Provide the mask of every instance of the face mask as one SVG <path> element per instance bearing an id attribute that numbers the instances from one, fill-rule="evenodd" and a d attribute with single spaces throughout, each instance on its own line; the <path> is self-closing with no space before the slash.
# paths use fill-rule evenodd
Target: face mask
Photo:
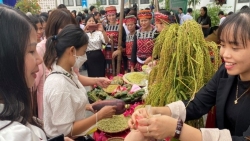
<path id="1" fill-rule="evenodd" d="M 73 55 L 77 58 L 76 59 L 75 63 L 73 67 L 76 68 L 80 69 L 79 68 L 83 65 L 83 63 L 87 61 L 87 57 L 86 54 L 85 54 L 81 56 L 77 56 L 75 52 L 75 55 Z"/>

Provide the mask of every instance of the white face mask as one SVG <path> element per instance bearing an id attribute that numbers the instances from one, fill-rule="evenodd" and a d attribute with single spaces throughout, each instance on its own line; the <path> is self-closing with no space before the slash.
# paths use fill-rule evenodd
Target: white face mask
<path id="1" fill-rule="evenodd" d="M 83 63 L 87 61 L 87 57 L 86 54 L 85 54 L 81 56 L 77 56 L 76 53 L 76 51 L 74 57 L 75 55 L 76 59 L 75 63 L 73 67 L 76 68 L 80 69 L 79 68 L 83 65 Z"/>

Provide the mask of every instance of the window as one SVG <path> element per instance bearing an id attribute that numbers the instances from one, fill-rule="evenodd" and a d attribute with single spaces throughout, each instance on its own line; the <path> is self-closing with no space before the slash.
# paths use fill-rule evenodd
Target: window
<path id="1" fill-rule="evenodd" d="M 137 2 L 137 0 L 130 0 L 130 4 L 138 3 Z"/>
<path id="2" fill-rule="evenodd" d="M 99 0 L 101 6 L 102 5 L 106 5 L 107 4 L 106 0 Z"/>
<path id="3" fill-rule="evenodd" d="M 76 0 L 76 6 L 82 6 L 82 0 Z"/>
<path id="4" fill-rule="evenodd" d="M 238 0 L 238 3 L 249 3 L 249 0 Z"/>
<path id="5" fill-rule="evenodd" d="M 118 0 L 109 0 L 109 5 L 118 5 Z"/>
<path id="6" fill-rule="evenodd" d="M 140 0 L 140 4 L 149 4 L 149 0 Z"/>
<path id="7" fill-rule="evenodd" d="M 63 0 L 64 5 L 67 6 L 74 6 L 74 4 L 73 0 Z"/>

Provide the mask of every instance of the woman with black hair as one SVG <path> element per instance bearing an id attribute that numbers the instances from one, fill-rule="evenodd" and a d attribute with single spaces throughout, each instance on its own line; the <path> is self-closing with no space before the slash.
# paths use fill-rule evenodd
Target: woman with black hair
<path id="1" fill-rule="evenodd" d="M 171 137 L 183 141 L 250 141 L 250 70 L 250 27 L 245 25 L 250 25 L 250 9 L 247 10 L 243 10 L 226 18 L 218 30 L 218 34 L 220 45 L 220 54 L 224 61 L 225 61 L 207 84 L 200 89 L 192 100 L 188 101 L 177 101 L 169 104 L 164 107 L 152 107 L 149 113 L 145 107 L 135 111 L 129 123 L 130 128 L 135 128 L 134 123 L 138 122 L 139 127 L 137 128 L 139 132 L 134 132 L 137 136 L 133 137 L 138 139 L 138 135 L 146 137 L 151 137 L 155 139 L 163 139 L 167 137 Z M 197 129 L 184 123 L 184 121 L 188 121 L 201 118 L 201 117 L 209 112 L 213 106 L 216 106 L 216 116 L 215 120 L 216 124 L 216 128 L 205 128 Z M 143 119 L 135 120 L 136 116 L 144 117 Z M 159 114 L 157 115 L 150 118 L 147 116 Z"/>
<path id="2" fill-rule="evenodd" d="M 38 70 L 38 65 L 42 63 L 42 59 L 36 51 L 37 38 L 37 34 L 35 29 L 28 17 L 19 11 L 6 6 L 0 4 L 0 19 L 5 19 L 0 21 L 0 88 L 0 141 L 16 141 L 20 140 L 27 141 L 31 141 L 46 140 L 46 137 L 43 131 L 38 127 L 41 127 L 41 123 L 38 123 L 37 120 L 33 119 L 32 110 L 31 93 L 34 82 L 36 77 L 36 73 Z"/>
<path id="3" fill-rule="evenodd" d="M 89 117 L 86 116 L 86 110 L 94 112 L 91 105 L 89 103 L 85 88 L 78 79 L 78 75 L 74 71 L 74 69 L 79 69 L 86 60 L 87 60 L 86 51 L 89 42 L 88 36 L 79 26 L 71 24 L 62 29 L 60 33 L 57 35 L 52 36 L 47 39 L 46 46 L 46 51 L 44 57 L 44 63 L 51 72 L 46 79 L 44 86 L 44 128 L 48 136 L 52 137 L 59 134 L 63 134 L 71 137 L 82 136 L 86 134 L 89 128 L 94 125 L 100 120 L 106 118 L 111 117 L 115 112 L 114 106 L 107 106 L 103 108 L 99 111 L 93 115 Z"/>
<path id="4" fill-rule="evenodd" d="M 113 38 L 114 51 L 112 54 L 111 47 L 111 39 L 110 41 L 106 46 L 105 50 L 106 68 L 106 75 L 107 77 L 111 77 L 113 75 L 113 71 L 117 71 L 115 70 L 113 70 L 112 63 L 112 58 L 116 58 L 117 57 L 119 53 L 125 53 L 126 41 L 126 33 L 124 28 L 122 26 L 122 41 L 121 46 L 118 47 L 119 29 L 119 25 L 117 22 L 117 12 L 116 7 L 112 6 L 110 6 L 105 8 L 107 19 L 108 23 L 105 25 L 105 29 L 107 34 L 110 39 Z M 126 63 L 124 63 L 122 67 L 122 64 L 120 70 L 122 71 L 120 72 L 118 73 L 124 73 L 124 69 L 125 71 L 127 68 Z M 122 59 L 124 62 L 128 62 L 127 61 L 127 57 L 126 56 L 122 56 L 123 57 Z M 115 67 L 113 68 L 117 68 L 117 61 L 115 61 Z"/>
<path id="5" fill-rule="evenodd" d="M 85 20 L 86 26 L 84 31 L 86 32 L 89 38 L 89 43 L 87 48 L 87 52 L 86 52 L 88 60 L 86 62 L 88 74 L 89 77 L 105 77 L 105 58 L 102 52 L 102 45 L 108 43 L 108 38 L 104 29 L 103 28 L 102 24 L 98 24 L 94 17 L 94 15 L 90 14 Z M 96 25 L 97 24 L 97 25 L 96 29 L 90 28 L 92 25 Z"/>
<path id="6" fill-rule="evenodd" d="M 43 21 L 43 19 L 38 15 L 31 15 L 29 16 L 28 16 L 30 20 L 35 26 L 35 27 L 37 34 L 37 41 L 38 43 L 41 42 L 44 34 Z"/>
<path id="7" fill-rule="evenodd" d="M 207 37 L 209 35 L 211 24 L 211 18 L 208 16 L 207 11 L 207 7 L 201 7 L 200 11 L 200 15 L 197 20 L 197 22 L 201 25 L 204 36 L 205 37 Z"/>

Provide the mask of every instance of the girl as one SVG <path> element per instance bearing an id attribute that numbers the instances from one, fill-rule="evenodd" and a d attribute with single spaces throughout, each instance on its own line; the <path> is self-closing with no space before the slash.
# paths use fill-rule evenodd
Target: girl
<path id="1" fill-rule="evenodd" d="M 112 70 L 112 58 L 116 58 L 120 51 L 121 52 L 125 52 L 124 48 L 125 48 L 126 37 L 126 33 L 123 27 L 122 32 L 122 46 L 120 47 L 118 47 L 118 40 L 119 30 L 119 26 L 116 22 L 116 18 L 117 14 L 116 7 L 112 6 L 110 6 L 105 8 L 107 18 L 108 22 L 108 23 L 105 27 L 107 35 L 109 38 L 113 37 L 114 49 L 115 50 L 112 55 L 111 48 L 111 41 L 108 43 L 105 49 L 106 68 L 106 76 L 110 77 L 111 76 L 112 76 L 114 70 Z M 123 61 L 125 61 L 127 60 L 126 57 L 123 57 Z M 115 67 L 117 65 L 117 61 L 116 63 Z M 126 67 L 125 65 L 124 68 Z"/>
<path id="2" fill-rule="evenodd" d="M 94 17 L 94 15 L 90 14 L 89 17 L 86 18 L 85 22 L 86 24 L 85 31 L 87 34 L 89 38 L 89 43 L 87 48 L 87 52 L 86 52 L 88 60 L 86 62 L 88 74 L 89 77 L 105 77 L 105 58 L 101 50 L 102 50 L 102 44 L 107 44 L 108 42 L 108 38 L 104 29 L 103 28 L 102 24 L 98 24 L 98 25 L 97 29 L 90 29 L 89 26 L 97 24 L 97 22 Z"/>
<path id="3" fill-rule="evenodd" d="M 149 58 L 152 54 L 153 51 L 155 34 L 156 30 L 152 27 L 150 23 L 152 16 L 152 14 L 150 10 L 140 10 L 138 16 L 138 17 L 140 21 L 141 29 L 138 29 L 135 36 L 134 37 L 134 43 L 133 45 L 131 58 L 132 64 L 131 71 L 134 71 L 135 68 L 138 71 L 142 71 L 142 65 L 144 65 L 147 58 Z"/>
<path id="4" fill-rule="evenodd" d="M 30 20 L 35 26 L 35 27 L 37 34 L 37 41 L 38 43 L 42 41 L 43 35 L 44 34 L 43 21 L 37 14 L 37 16 L 35 15 L 31 15 L 29 16 L 28 16 Z"/>
<path id="5" fill-rule="evenodd" d="M 21 12 L 6 6 L 0 4 L 0 19 L 5 19 L 0 21 L 0 66 L 0 141 L 15 141 L 19 140 L 32 141 L 46 140 L 46 137 L 43 131 L 39 128 L 40 124 L 32 118 L 31 98 L 31 94 L 30 92 L 35 80 L 36 74 L 38 70 L 38 65 L 42 63 L 42 59 L 36 51 L 37 38 L 37 34 L 35 29 L 29 20 L 29 18 Z"/>
<path id="6" fill-rule="evenodd" d="M 49 17 L 48 20 L 45 31 L 46 38 L 51 36 L 56 35 L 67 25 L 69 24 L 73 24 L 77 25 L 75 20 L 71 14 L 67 9 L 61 8 L 63 9 L 57 9 L 53 11 L 52 12 Z M 37 74 L 36 82 L 35 83 L 35 87 L 37 90 L 38 111 L 38 117 L 43 120 L 43 87 L 45 80 L 46 76 L 48 75 L 50 71 L 46 68 L 44 64 L 40 64 L 39 67 L 39 71 Z M 77 72 L 80 82 L 85 86 L 89 86 L 98 85 L 102 87 L 105 87 L 110 84 L 110 80 L 106 78 L 91 78 L 80 75 Z M 37 50 L 40 56 L 43 57 L 46 50 L 45 44 L 46 44 L 47 39 L 45 39 L 37 45 Z"/>
<path id="7" fill-rule="evenodd" d="M 186 101 L 178 101 L 170 104 L 165 107 L 156 107 L 151 109 L 152 114 L 161 114 L 162 116 L 153 117 L 149 119 L 143 119 L 138 121 L 140 125 L 138 129 L 145 137 L 152 137 L 158 139 L 162 139 L 168 137 L 173 137 L 181 140 L 182 141 L 236 141 L 249 140 L 250 134 L 250 108 L 249 110 L 250 104 L 250 58 L 249 54 L 250 50 L 250 30 L 248 25 L 250 24 L 250 10 L 243 10 L 236 14 L 227 17 L 219 28 L 218 33 L 221 45 L 220 54 L 223 58 L 225 62 L 219 69 L 210 81 L 202 88 L 198 92 L 190 103 Z M 199 130 L 185 124 L 183 122 L 189 120 L 198 119 L 210 111 L 213 106 L 216 106 L 216 124 L 217 128 L 211 129 L 207 129 L 203 128 Z M 145 117 L 148 115 L 145 109 L 140 109 L 133 114 L 132 119 L 129 123 L 132 128 L 135 122 L 135 116 L 138 115 Z"/>
<path id="8" fill-rule="evenodd" d="M 44 62 L 47 68 L 51 70 L 50 74 L 47 78 L 44 85 L 44 128 L 48 136 L 51 137 L 59 134 L 63 134 L 71 137 L 84 135 L 90 127 L 96 124 L 100 120 L 104 118 L 112 117 L 115 112 L 115 107 L 111 106 L 107 106 L 103 108 L 98 112 L 94 115 L 87 118 L 86 115 L 86 110 L 93 111 L 92 106 L 89 104 L 85 88 L 83 86 L 78 79 L 78 77 L 74 71 L 73 71 L 72 67 L 79 69 L 82 65 L 87 59 L 86 55 L 86 51 L 88 44 L 88 36 L 79 26 L 70 24 L 66 26 L 59 34 L 48 38 L 46 44 L 46 51 L 44 57 Z"/>

